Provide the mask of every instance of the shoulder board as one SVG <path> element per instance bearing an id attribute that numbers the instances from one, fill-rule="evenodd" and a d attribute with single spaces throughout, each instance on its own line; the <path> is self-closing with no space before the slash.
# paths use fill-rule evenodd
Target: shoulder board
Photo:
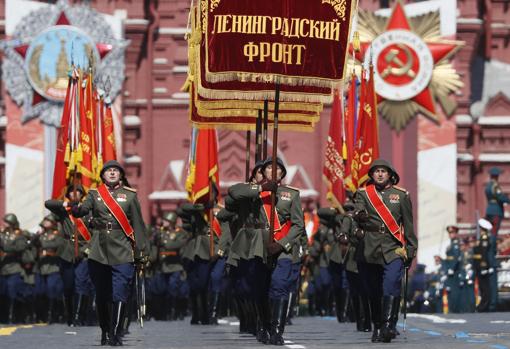
<path id="1" fill-rule="evenodd" d="M 135 189 L 130 187 L 124 186 L 123 187 L 123 188 L 129 191 L 135 192 L 136 194 L 137 190 Z"/>
<path id="2" fill-rule="evenodd" d="M 361 187 L 357 189 L 357 190 L 361 192 L 366 191 L 366 187 Z"/>
<path id="3" fill-rule="evenodd" d="M 408 193 L 408 191 L 404 188 L 397 186 L 393 185 L 393 189 L 394 188 L 398 190 L 406 193 L 407 195 Z"/>
<path id="4" fill-rule="evenodd" d="M 284 188 L 288 188 L 296 191 L 299 191 L 299 189 L 288 185 L 283 185 Z"/>

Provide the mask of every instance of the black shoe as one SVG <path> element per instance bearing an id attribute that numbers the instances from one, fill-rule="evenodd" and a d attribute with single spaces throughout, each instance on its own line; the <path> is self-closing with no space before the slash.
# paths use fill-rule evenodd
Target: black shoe
<path id="1" fill-rule="evenodd" d="M 211 302 L 211 306 L 210 319 L 209 323 L 213 325 L 218 325 L 218 310 L 219 306 L 220 294 L 219 292 L 214 292 L 213 294 L 212 292 Z"/>
<path id="2" fill-rule="evenodd" d="M 104 331 L 102 331 L 101 336 L 101 341 L 100 339 L 101 346 L 105 346 L 105 345 L 109 344 L 109 337 L 108 332 Z"/>
<path id="3" fill-rule="evenodd" d="M 257 335 L 256 337 L 258 341 L 264 344 L 269 344 L 270 336 L 269 332 L 271 325 L 270 312 L 269 305 L 264 301 L 256 303 L 257 321 Z"/>
<path id="4" fill-rule="evenodd" d="M 337 292 L 335 294 L 335 304 L 337 320 L 339 323 L 343 323 L 348 321 L 347 313 L 349 302 L 349 290 L 344 288 Z"/>
<path id="5" fill-rule="evenodd" d="M 271 300 L 271 315 L 272 313 L 271 321 L 270 338 L 269 343 L 273 345 L 277 345 L 281 346 L 284 345 L 283 333 L 284 333 L 287 311 L 288 303 L 288 299 L 280 299 L 276 300 Z"/>
<path id="6" fill-rule="evenodd" d="M 124 316 L 126 309 L 126 304 L 121 302 L 115 302 L 113 304 L 111 316 L 110 329 L 109 338 L 110 336 L 109 345 L 112 346 L 123 346 L 122 339 L 122 324 L 124 320 Z"/>
<path id="7" fill-rule="evenodd" d="M 373 333 L 371 338 L 372 342 L 381 342 L 381 330 L 382 308 L 382 301 L 380 297 L 371 297 L 370 300 L 370 306 L 371 318 L 373 325 Z"/>
<path id="8" fill-rule="evenodd" d="M 391 331 L 392 339 L 396 338 L 396 336 L 400 335 L 400 334 L 396 327 L 398 320 L 400 309 L 400 305 L 401 297 L 396 297 L 395 296 L 392 310 L 392 314 Z"/>
<path id="9" fill-rule="evenodd" d="M 381 342 L 381 332 L 380 328 L 377 328 L 375 326 L 372 335 L 371 340 L 373 343 L 380 342 Z"/>
<path id="10" fill-rule="evenodd" d="M 193 293 L 190 295 L 191 305 L 191 311 L 192 313 L 190 323 L 191 325 L 195 325 L 199 324 L 199 303 L 197 294 Z"/>
<path id="11" fill-rule="evenodd" d="M 209 293 L 206 292 L 208 291 L 204 291 L 200 293 L 199 304 L 199 312 L 200 316 L 199 320 L 202 325 L 207 325 L 210 323 L 209 318 L 208 294 Z"/>
<path id="12" fill-rule="evenodd" d="M 393 317 L 393 308 L 395 301 L 395 297 L 391 296 L 383 296 L 382 318 L 381 337 L 381 341 L 385 343 L 389 343 L 394 337 L 394 332 L 392 331 Z"/>

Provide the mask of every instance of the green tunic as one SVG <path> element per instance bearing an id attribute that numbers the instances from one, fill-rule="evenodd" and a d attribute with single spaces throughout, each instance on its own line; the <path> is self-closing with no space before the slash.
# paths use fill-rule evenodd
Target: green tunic
<path id="1" fill-rule="evenodd" d="M 395 252 L 398 248 L 402 247 L 400 243 L 391 233 L 377 213 L 375 209 L 370 203 L 365 188 L 361 188 L 356 193 L 354 198 L 356 207 L 363 207 L 368 213 L 368 219 L 363 222 L 359 222 L 360 228 L 365 231 L 364 239 L 359 243 L 357 256 L 359 261 L 375 264 L 382 264 L 389 263 L 398 258 L 402 258 Z M 405 240 L 407 247 L 407 253 L 410 258 L 414 258 L 418 246 L 418 242 L 414 232 L 412 206 L 409 194 L 406 190 L 395 186 L 393 186 L 377 192 L 399 225 L 403 226 Z"/>
<path id="2" fill-rule="evenodd" d="M 21 230 L 8 228 L 1 232 L 0 233 L 0 275 L 9 275 L 22 272 L 23 270 L 20 263 L 22 254 L 27 247 L 27 240 Z"/>
<path id="3" fill-rule="evenodd" d="M 156 233 L 156 243 L 158 254 L 158 261 L 159 271 L 163 273 L 170 273 L 184 270 L 181 261 L 181 250 L 187 243 L 189 239 L 189 234 L 180 228 L 168 230 L 161 230 Z"/>
<path id="4" fill-rule="evenodd" d="M 65 242 L 63 237 L 60 235 L 58 230 L 49 229 L 51 230 L 45 230 L 40 234 L 36 240 L 36 246 L 38 247 L 38 251 L 37 272 L 42 275 L 46 275 L 58 272 L 60 271 L 60 265 L 59 260 L 58 251 L 62 246 Z"/>
<path id="5" fill-rule="evenodd" d="M 93 219 L 92 237 L 90 243 L 90 249 L 89 258 L 102 264 L 111 265 L 130 263 L 134 262 L 134 256 L 150 255 L 149 247 L 150 248 L 145 230 L 145 226 L 141 212 L 139 201 L 135 190 L 130 188 L 121 186 L 121 187 L 109 191 L 117 202 L 125 213 L 134 231 L 135 245 L 134 250 L 131 241 L 126 235 L 115 218 L 101 198 L 97 190 L 90 189 L 85 199 L 75 212 L 77 217 L 83 217 L 91 212 Z"/>

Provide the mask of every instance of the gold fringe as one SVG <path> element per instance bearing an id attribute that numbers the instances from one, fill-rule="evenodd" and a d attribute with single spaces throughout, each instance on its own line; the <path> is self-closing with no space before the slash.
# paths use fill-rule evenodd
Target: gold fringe
<path id="1" fill-rule="evenodd" d="M 201 117 L 251 117 L 255 119 L 258 117 L 258 110 L 240 109 L 199 109 L 197 106 L 197 110 Z M 278 115 L 280 120 L 285 121 L 299 121 L 314 122 L 318 122 L 320 118 L 320 114 L 291 113 L 281 113 L 281 111 Z M 273 120 L 275 114 L 269 111 L 268 116 L 270 120 Z"/>
<path id="2" fill-rule="evenodd" d="M 264 101 L 255 101 L 233 100 L 219 100 L 207 101 L 195 100 L 198 109 L 220 109 L 224 108 L 247 109 L 251 109 L 258 110 L 264 108 Z M 320 113 L 323 111 L 323 103 L 310 103 L 288 102 L 280 102 L 280 110 L 284 110 L 291 111 L 295 110 L 300 111 L 307 111 L 311 112 Z"/>
<path id="3" fill-rule="evenodd" d="M 203 123 L 197 122 L 190 120 L 191 124 L 195 127 L 201 129 L 208 129 L 212 128 L 219 129 L 225 129 L 235 131 L 240 131 L 255 130 L 255 126 L 248 124 L 239 124 L 227 123 L 223 124 L 213 123 Z M 278 128 L 283 131 L 308 132 L 310 133 L 314 131 L 315 123 L 308 126 L 302 125 L 284 125 L 280 124 Z M 271 129 L 273 125 L 269 125 L 269 129 Z"/>

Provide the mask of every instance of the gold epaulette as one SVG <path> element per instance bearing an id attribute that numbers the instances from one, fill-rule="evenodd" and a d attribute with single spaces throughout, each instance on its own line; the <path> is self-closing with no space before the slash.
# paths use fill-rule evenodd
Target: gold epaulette
<path id="1" fill-rule="evenodd" d="M 97 188 L 89 188 L 88 190 L 89 192 L 92 191 L 97 191 Z"/>
<path id="2" fill-rule="evenodd" d="M 408 191 L 404 188 L 394 185 L 393 184 L 393 188 L 397 189 L 398 190 L 406 193 L 407 195 L 408 193 Z"/>
<path id="3" fill-rule="evenodd" d="M 124 186 L 123 187 L 123 188 L 129 191 L 135 192 L 136 194 L 137 190 L 135 189 L 130 187 Z"/>

